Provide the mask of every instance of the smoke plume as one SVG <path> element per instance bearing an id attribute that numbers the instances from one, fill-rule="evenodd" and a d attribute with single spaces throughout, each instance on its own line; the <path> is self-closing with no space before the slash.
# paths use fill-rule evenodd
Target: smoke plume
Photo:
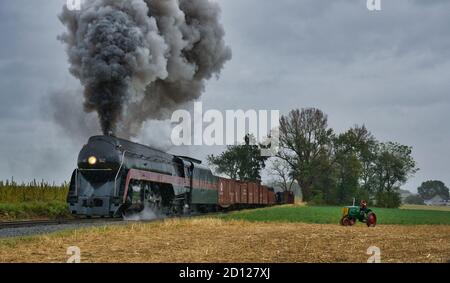
<path id="1" fill-rule="evenodd" d="M 167 119 L 172 111 L 201 96 L 205 89 L 205 83 L 209 79 L 220 74 L 225 62 L 231 58 L 231 51 L 224 41 L 224 30 L 219 21 L 220 11 L 218 4 L 209 0 L 86 0 L 79 11 L 71 11 L 65 5 L 59 18 L 68 31 L 59 37 L 66 44 L 71 73 L 79 79 L 84 89 L 84 112 L 97 112 L 103 133 L 114 132 L 124 137 L 137 136 L 146 120 L 152 119 L 161 120 Z"/>

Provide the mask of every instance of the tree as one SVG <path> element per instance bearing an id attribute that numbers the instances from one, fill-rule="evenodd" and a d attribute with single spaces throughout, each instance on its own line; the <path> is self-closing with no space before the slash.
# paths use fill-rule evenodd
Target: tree
<path id="1" fill-rule="evenodd" d="M 292 188 L 294 183 L 293 172 L 290 167 L 288 163 L 284 160 L 278 158 L 273 161 L 268 169 L 268 173 L 273 176 L 274 176 L 274 184 L 278 185 L 283 191 L 292 191 Z"/>
<path id="2" fill-rule="evenodd" d="M 245 144 L 241 145 L 228 146 L 226 151 L 218 156 L 211 155 L 207 158 L 210 165 L 214 168 L 217 173 L 224 174 L 233 179 L 236 179 L 244 181 L 250 181 L 261 182 L 261 170 L 264 168 L 267 157 L 261 156 L 261 148 L 257 145 L 250 145 L 250 136 L 246 136 L 245 140 Z"/>
<path id="3" fill-rule="evenodd" d="M 317 204 L 335 204 L 335 194 L 337 182 L 336 173 L 333 167 L 333 163 L 331 157 L 329 153 L 321 153 L 316 160 L 312 161 L 312 168 L 314 168 L 312 171 L 313 175 L 312 180 L 312 203 Z"/>
<path id="4" fill-rule="evenodd" d="M 348 130 L 346 134 L 345 139 L 347 146 L 351 148 L 359 160 L 360 166 L 359 185 L 358 183 L 359 190 L 359 194 L 362 198 L 366 199 L 369 194 L 375 193 L 374 187 L 374 179 L 372 178 L 374 174 L 374 161 L 375 161 L 378 148 L 378 142 L 371 132 L 363 125 L 361 126 L 356 125 L 352 128 Z"/>
<path id="5" fill-rule="evenodd" d="M 363 162 L 362 157 L 369 143 L 374 140 L 373 136 L 367 130 L 364 125 L 363 127 L 355 126 L 344 133 L 340 134 L 333 139 L 333 162 L 336 173 L 336 187 L 333 199 L 335 204 L 340 204 L 349 203 L 354 198 L 367 198 L 367 194 L 364 193 L 360 187 L 360 181 L 363 170 Z"/>
<path id="6" fill-rule="evenodd" d="M 376 153 L 372 168 L 372 174 L 370 184 L 372 186 L 371 191 L 375 191 L 375 197 L 378 206 L 387 207 L 398 207 L 401 203 L 399 191 L 401 184 L 402 186 L 406 182 L 408 178 L 418 171 L 416 164 L 412 156 L 412 149 L 411 147 L 392 142 L 380 143 L 376 148 Z"/>
<path id="7" fill-rule="evenodd" d="M 356 156 L 359 161 L 360 167 L 358 188 L 356 195 L 362 196 L 374 196 L 378 206 L 392 207 L 396 207 L 400 205 L 400 200 L 399 189 L 407 180 L 411 176 L 417 171 L 416 164 L 412 156 L 412 149 L 411 147 L 392 142 L 384 143 L 379 143 L 371 133 L 363 125 L 362 127 L 356 126 L 338 137 L 339 138 L 335 143 L 335 155 L 342 167 L 342 160 L 345 167 L 353 163 L 345 156 Z M 355 176 L 358 172 L 355 166 L 353 171 L 354 175 L 344 176 L 347 179 Z"/>
<path id="8" fill-rule="evenodd" d="M 376 204 L 378 207 L 389 208 L 398 208 L 401 204 L 401 198 L 399 193 L 397 188 L 397 190 L 387 191 L 379 191 L 375 193 Z"/>
<path id="9" fill-rule="evenodd" d="M 404 203 L 407 204 L 413 204 L 420 205 L 424 205 L 424 201 L 422 197 L 420 195 L 416 194 L 412 195 L 410 195 L 404 199 Z"/>
<path id="10" fill-rule="evenodd" d="M 390 192 L 398 188 L 406 182 L 408 178 L 418 171 L 416 164 L 412 156 L 412 147 L 407 146 L 392 142 L 381 143 L 378 148 L 377 155 L 375 159 L 374 169 L 376 181 L 377 191 Z"/>
<path id="11" fill-rule="evenodd" d="M 442 181 L 434 180 L 428 180 L 430 181 L 423 182 L 418 188 L 418 192 L 422 199 L 427 200 L 428 200 L 434 197 L 434 196 L 438 195 L 445 199 L 445 200 L 449 200 L 449 189 Z"/>
<path id="12" fill-rule="evenodd" d="M 298 109 L 293 110 L 286 116 L 282 116 L 280 120 L 280 151 L 278 156 L 288 164 L 293 173 L 293 177 L 298 183 L 302 190 L 303 201 L 308 201 L 312 199 L 313 195 L 313 188 L 319 189 L 321 183 L 317 181 L 318 176 L 330 176 L 325 172 L 323 172 L 324 166 L 323 162 L 330 153 L 331 147 L 331 139 L 333 135 L 333 130 L 328 128 L 327 117 L 321 110 L 314 108 L 308 108 L 300 110 Z"/>

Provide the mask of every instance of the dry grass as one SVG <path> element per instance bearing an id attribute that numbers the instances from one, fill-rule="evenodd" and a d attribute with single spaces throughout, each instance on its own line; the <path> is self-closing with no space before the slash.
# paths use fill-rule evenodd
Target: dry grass
<path id="1" fill-rule="evenodd" d="M 65 262 L 68 258 L 66 251 L 68 246 L 77 246 L 81 248 L 81 262 L 258 262 L 366 262 L 369 256 L 365 253 L 370 245 L 381 248 L 381 262 L 448 262 L 450 258 L 450 226 L 399 226 L 387 225 L 370 228 L 360 225 L 352 227 L 344 227 L 329 224 L 275 223 L 252 223 L 240 221 L 226 221 L 218 219 L 202 218 L 185 220 L 171 220 L 159 223 L 143 224 L 138 223 L 121 226 L 111 226 L 71 231 L 53 235 L 22 239 L 0 241 L 0 262 Z"/>

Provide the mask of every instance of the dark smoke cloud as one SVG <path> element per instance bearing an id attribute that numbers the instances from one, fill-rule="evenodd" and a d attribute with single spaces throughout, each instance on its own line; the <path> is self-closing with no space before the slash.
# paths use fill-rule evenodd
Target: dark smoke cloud
<path id="1" fill-rule="evenodd" d="M 59 37 L 67 46 L 71 73 L 79 79 L 84 88 L 84 108 L 86 112 L 97 112 L 102 130 L 105 134 L 111 131 L 125 137 L 138 135 L 144 122 L 149 119 L 167 119 L 171 111 L 191 101 L 199 98 L 205 89 L 205 82 L 214 76 L 218 76 L 225 62 L 231 58 L 231 49 L 225 45 L 223 28 L 219 22 L 220 8 L 217 3 L 207 0 L 86 0 L 81 11 L 71 11 L 65 6 L 60 17 L 61 22 L 67 27 L 68 32 Z"/>

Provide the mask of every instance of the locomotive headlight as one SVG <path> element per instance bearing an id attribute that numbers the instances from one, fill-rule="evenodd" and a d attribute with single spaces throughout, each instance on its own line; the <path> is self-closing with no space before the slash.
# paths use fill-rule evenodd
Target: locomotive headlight
<path id="1" fill-rule="evenodd" d="M 88 159 L 88 163 L 91 165 L 95 165 L 97 162 L 97 158 L 94 156 L 90 156 Z"/>

